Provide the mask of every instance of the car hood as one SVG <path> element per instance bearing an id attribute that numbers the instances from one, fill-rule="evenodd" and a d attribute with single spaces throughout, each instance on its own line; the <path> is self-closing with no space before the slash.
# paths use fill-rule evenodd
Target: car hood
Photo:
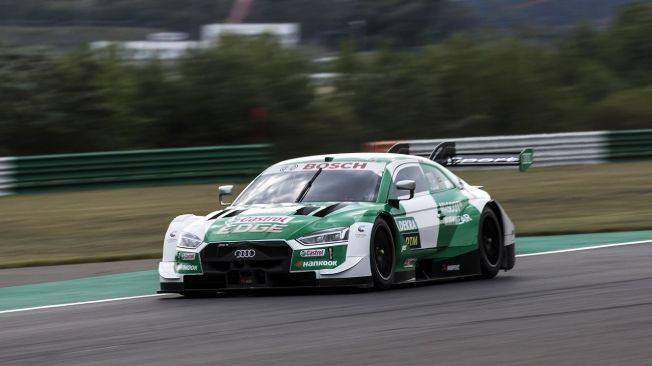
<path id="1" fill-rule="evenodd" d="M 296 204 L 258 205 L 247 207 L 232 207 L 206 218 L 204 242 L 210 242 L 264 240 L 285 240 L 294 239 L 321 230 L 340 227 L 348 227 L 358 221 L 373 221 L 378 210 L 382 205 L 374 203 L 361 203 L 328 202 L 324 203 Z"/>

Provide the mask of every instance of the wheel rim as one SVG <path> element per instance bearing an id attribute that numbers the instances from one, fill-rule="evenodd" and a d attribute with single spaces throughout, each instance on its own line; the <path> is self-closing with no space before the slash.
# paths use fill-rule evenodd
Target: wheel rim
<path id="1" fill-rule="evenodd" d="M 391 242 L 388 235 L 385 230 L 379 229 L 376 233 L 374 241 L 374 253 L 375 261 L 378 272 L 381 277 L 386 280 L 390 277 L 392 269 L 392 253 Z"/>
<path id="2" fill-rule="evenodd" d="M 494 266 L 498 264 L 500 253 L 500 242 L 499 233 L 497 227 L 488 219 L 483 226 L 482 235 L 482 243 L 485 255 L 486 258 L 491 266 Z"/>

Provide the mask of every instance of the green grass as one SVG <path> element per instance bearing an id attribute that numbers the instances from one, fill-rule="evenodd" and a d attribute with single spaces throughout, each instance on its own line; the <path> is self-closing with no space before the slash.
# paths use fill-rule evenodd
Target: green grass
<path id="1" fill-rule="evenodd" d="M 178 214 L 187 213 L 205 214 L 217 209 L 217 184 L 145 188 L 117 189 L 77 192 L 25 195 L 0 198 L 0 241 L 2 248 L 0 268 L 35 265 L 86 262 L 159 257 L 164 233 L 170 220 Z M 508 170 L 458 171 L 459 175 L 472 184 L 482 185 L 501 202 L 514 221 L 519 235 L 550 234 L 652 229 L 652 162 L 627 163 L 548 168 L 533 168 L 526 173 Z"/>
<path id="2" fill-rule="evenodd" d="M 652 229 L 652 162 L 633 162 L 596 165 L 585 165 L 561 167 L 533 168 L 525 173 L 510 170 L 490 171 L 458 171 L 457 173 L 470 184 L 483 186 L 497 200 L 502 204 L 514 222 L 519 235 L 557 234 Z"/>
<path id="3" fill-rule="evenodd" d="M 175 216 L 185 213 L 206 214 L 219 208 L 217 200 L 217 185 L 188 185 L 184 186 L 138 188 L 12 196 L 0 198 L 0 220 L 2 251 L 0 258 L 0 268 L 23 266 L 148 258 L 160 257 L 163 236 L 168 224 Z"/>

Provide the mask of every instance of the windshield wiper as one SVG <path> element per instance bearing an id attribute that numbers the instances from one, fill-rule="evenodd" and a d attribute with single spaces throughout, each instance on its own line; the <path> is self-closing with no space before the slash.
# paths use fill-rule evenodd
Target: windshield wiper
<path id="1" fill-rule="evenodd" d="M 302 190 L 297 199 L 295 202 L 300 202 L 304 199 L 307 194 L 313 183 L 322 171 L 321 167 L 307 183 Z"/>

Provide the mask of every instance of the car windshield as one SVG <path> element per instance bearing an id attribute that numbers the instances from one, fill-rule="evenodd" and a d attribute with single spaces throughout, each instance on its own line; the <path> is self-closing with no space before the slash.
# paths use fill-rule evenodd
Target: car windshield
<path id="1" fill-rule="evenodd" d="M 377 197 L 381 179 L 381 173 L 373 170 L 336 169 L 332 170 L 319 168 L 314 170 L 278 171 L 270 173 L 264 173 L 255 179 L 249 187 L 239 196 L 234 205 L 245 205 L 305 202 L 375 202 Z"/>

